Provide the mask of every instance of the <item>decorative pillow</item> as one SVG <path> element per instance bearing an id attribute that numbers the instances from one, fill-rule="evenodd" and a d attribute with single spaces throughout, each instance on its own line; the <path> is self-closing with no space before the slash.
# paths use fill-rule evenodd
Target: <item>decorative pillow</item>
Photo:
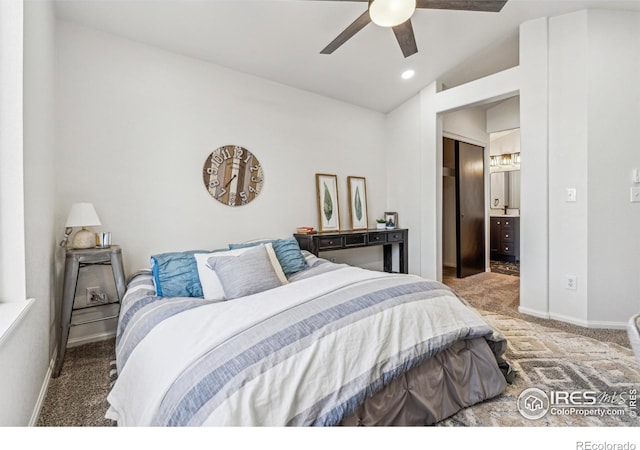
<path id="1" fill-rule="evenodd" d="M 194 254 L 198 274 L 204 298 L 207 300 L 223 300 L 227 299 L 223 286 L 216 272 L 208 267 L 208 260 L 212 258 L 237 256 L 242 254 L 256 246 L 230 250 L 218 251 L 206 254 Z M 288 282 L 286 277 L 281 268 L 272 245 L 269 243 L 264 245 L 266 251 L 270 262 L 281 284 L 285 284 Z"/>
<path id="2" fill-rule="evenodd" d="M 207 264 L 210 269 L 215 272 L 223 288 L 226 300 L 247 296 L 281 286 L 282 282 L 278 276 L 267 251 L 268 244 L 245 249 L 245 251 L 235 256 L 223 256 L 215 255 L 209 258 Z"/>
<path id="3" fill-rule="evenodd" d="M 270 240 L 265 240 L 240 244 L 230 244 L 228 248 L 233 249 L 245 248 L 255 246 L 266 243 L 270 243 L 272 244 L 279 262 L 285 275 L 288 277 L 308 267 L 307 261 L 302 253 L 297 240 L 293 237 Z"/>
<path id="4" fill-rule="evenodd" d="M 192 250 L 194 251 L 175 252 L 159 254 L 151 256 L 150 264 L 157 295 L 161 297 L 202 297 L 203 294 L 194 257 L 194 254 L 201 253 L 210 253 L 206 250 Z"/>

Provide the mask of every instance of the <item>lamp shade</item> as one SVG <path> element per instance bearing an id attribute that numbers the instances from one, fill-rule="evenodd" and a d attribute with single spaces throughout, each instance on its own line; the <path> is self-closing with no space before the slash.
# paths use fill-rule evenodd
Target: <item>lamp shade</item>
<path id="1" fill-rule="evenodd" d="M 92 203 L 88 203 L 76 203 L 72 205 L 71 210 L 67 218 L 66 227 L 76 227 L 97 226 L 102 225 Z"/>
<path id="2" fill-rule="evenodd" d="M 369 12 L 371 20 L 376 24 L 383 27 L 393 27 L 401 24 L 407 21 L 413 14 L 416 8 L 416 0 L 373 0 L 369 7 Z"/>

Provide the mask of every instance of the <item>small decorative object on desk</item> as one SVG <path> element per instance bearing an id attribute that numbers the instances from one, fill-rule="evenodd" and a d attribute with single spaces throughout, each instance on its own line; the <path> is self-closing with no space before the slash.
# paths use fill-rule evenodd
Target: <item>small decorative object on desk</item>
<path id="1" fill-rule="evenodd" d="M 96 247 L 99 248 L 109 248 L 111 245 L 111 232 L 99 232 L 97 233 L 96 234 Z"/>
<path id="2" fill-rule="evenodd" d="M 376 222 L 376 228 L 379 229 L 386 229 L 386 220 L 384 219 L 377 219 Z"/>
<path id="3" fill-rule="evenodd" d="M 296 230 L 296 234 L 314 234 L 318 232 L 313 228 L 315 227 L 298 227 Z"/>
<path id="4" fill-rule="evenodd" d="M 384 216 L 386 223 L 386 228 L 389 229 L 393 229 L 398 227 L 398 216 L 397 212 L 386 212 L 385 211 Z"/>

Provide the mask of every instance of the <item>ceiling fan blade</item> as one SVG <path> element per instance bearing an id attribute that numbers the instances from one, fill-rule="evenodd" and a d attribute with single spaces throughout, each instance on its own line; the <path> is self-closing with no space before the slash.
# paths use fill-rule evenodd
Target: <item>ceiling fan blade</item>
<path id="1" fill-rule="evenodd" d="M 394 33 L 404 56 L 406 58 L 418 52 L 417 46 L 414 34 L 411 20 L 410 19 L 405 22 L 397 26 L 393 27 Z"/>
<path id="2" fill-rule="evenodd" d="M 457 10 L 492 12 L 500 12 L 508 0 L 416 0 L 416 8 L 438 9 Z"/>
<path id="3" fill-rule="evenodd" d="M 326 47 L 319 53 L 323 54 L 331 54 L 353 36 L 371 22 L 371 21 L 368 9 L 341 33 Z"/>

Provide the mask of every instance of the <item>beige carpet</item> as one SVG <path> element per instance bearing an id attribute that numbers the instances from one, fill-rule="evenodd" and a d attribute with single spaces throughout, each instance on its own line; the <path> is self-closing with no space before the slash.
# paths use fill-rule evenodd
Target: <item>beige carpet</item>
<path id="1" fill-rule="evenodd" d="M 448 268 L 443 271 L 443 282 L 457 292 L 476 308 L 480 310 L 502 314 L 531 322 L 599 340 L 616 343 L 627 348 L 631 348 L 626 331 L 622 330 L 592 329 L 553 320 L 543 319 L 518 313 L 520 277 L 488 272 L 460 279 L 455 278 L 455 272 Z"/>
<path id="2" fill-rule="evenodd" d="M 37 426 L 58 426 L 62 427 L 77 426 L 110 426 L 112 422 L 104 417 L 108 408 L 107 397 L 110 387 L 109 366 L 114 354 L 115 340 L 97 342 L 67 349 L 63 367 L 60 376 L 51 380 Z"/>
<path id="3" fill-rule="evenodd" d="M 624 331 L 588 330 L 557 322 L 532 318 L 518 313 L 519 278 L 513 276 L 487 273 L 463 279 L 445 278 L 445 282 L 484 314 L 494 326 L 506 335 L 509 342 L 508 358 L 518 372 L 518 377 L 501 397 L 466 409 L 439 424 L 443 426 L 481 426 L 594 425 L 601 426 L 640 425 L 638 421 L 629 415 L 618 417 L 547 416 L 536 421 L 525 419 L 518 413 L 516 400 L 522 390 L 531 387 L 546 389 L 591 389 L 606 392 L 627 392 L 631 389 L 640 389 L 640 369 L 633 357 Z M 38 424 L 40 426 L 108 426 L 112 424 L 103 417 L 108 407 L 106 400 L 110 385 L 109 365 L 114 353 L 114 340 L 110 340 L 68 349 L 61 376 L 51 381 Z"/>
<path id="4" fill-rule="evenodd" d="M 551 426 L 640 426 L 640 406 L 629 406 L 629 400 L 640 388 L 640 368 L 631 350 L 614 343 L 596 340 L 504 315 L 484 312 L 483 314 L 491 324 L 505 335 L 509 344 L 506 358 L 516 371 L 516 378 L 502 396 L 463 410 L 454 416 L 439 423 L 439 426 Z M 562 408 L 569 413 L 565 415 L 548 413 L 542 418 L 535 420 L 528 419 L 519 413 L 517 405 L 518 396 L 527 388 L 537 388 L 549 395 L 552 391 L 573 392 L 593 392 L 598 400 L 598 408 L 579 408 L 580 412 Z M 610 414 L 613 408 L 618 415 L 610 416 L 584 415 L 594 413 Z"/>
<path id="5" fill-rule="evenodd" d="M 517 371 L 517 377 L 502 397 L 468 408 L 437 425 L 442 426 L 640 426 L 638 416 L 640 409 L 621 405 L 624 414 L 620 416 L 601 417 L 580 415 L 576 413 L 565 415 L 548 415 L 538 420 L 527 419 L 518 412 L 517 399 L 521 392 L 527 388 L 536 387 L 547 393 L 554 391 L 583 391 L 598 392 L 603 399 L 607 394 L 615 399 L 614 394 L 628 397 L 640 389 L 640 368 L 631 350 L 627 334 L 622 330 L 589 329 L 557 321 L 541 319 L 519 313 L 519 277 L 495 273 L 483 273 L 461 279 L 456 278 L 452 270 L 444 270 L 443 282 L 452 288 L 483 314 L 491 324 L 505 335 L 509 343 L 507 358 Z"/>

